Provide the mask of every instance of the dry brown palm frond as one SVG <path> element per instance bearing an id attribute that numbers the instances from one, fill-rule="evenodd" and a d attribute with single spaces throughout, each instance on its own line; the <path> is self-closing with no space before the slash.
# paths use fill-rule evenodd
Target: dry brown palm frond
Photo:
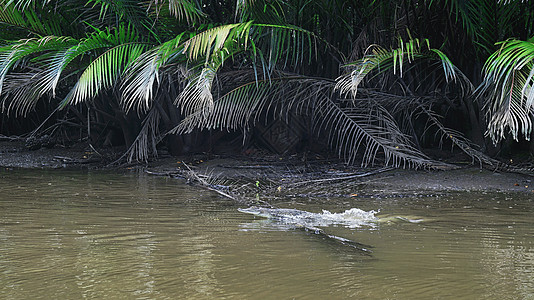
<path id="1" fill-rule="evenodd" d="M 473 161 L 478 160 L 481 166 L 487 166 L 492 169 L 506 168 L 506 165 L 488 156 L 479 150 L 477 150 L 475 145 L 459 132 L 455 130 L 445 127 L 439 120 L 440 116 L 433 112 L 429 106 L 422 103 L 420 98 L 413 99 L 417 104 L 420 112 L 426 116 L 430 125 L 436 128 L 441 135 L 440 140 L 440 144 L 445 139 L 451 141 L 453 146 L 458 147 L 463 152 L 469 156 Z"/>
<path id="2" fill-rule="evenodd" d="M 377 103 L 367 101 L 366 105 L 346 107 L 339 106 L 334 91 L 335 82 L 301 76 L 272 78 L 268 81 L 248 82 L 236 88 L 215 101 L 212 109 L 202 109 L 187 116 L 181 124 L 170 133 L 186 133 L 196 128 L 207 129 L 217 128 L 227 130 L 247 129 L 255 124 L 261 116 L 268 117 L 272 115 L 279 118 L 286 118 L 293 112 L 308 116 L 312 121 L 315 131 L 325 130 L 329 133 L 331 145 L 337 148 L 339 155 L 343 157 L 350 163 L 355 163 L 359 155 L 363 156 L 361 163 L 364 166 L 374 165 L 378 156 L 383 155 L 385 164 L 397 167 L 436 167 L 443 168 L 444 164 L 433 161 L 416 149 L 405 135 L 400 130 L 395 121 L 388 112 Z"/>
<path id="3" fill-rule="evenodd" d="M 304 107 L 302 99 L 309 99 L 312 103 L 323 89 L 330 89 L 332 86 L 332 82 L 322 82 L 315 79 L 298 76 L 293 77 L 273 78 L 270 81 L 248 82 L 238 87 L 226 94 L 215 102 L 213 108 L 202 108 L 186 117 L 182 123 L 171 132 L 174 133 L 187 133 L 196 128 L 209 129 L 218 128 L 228 130 L 236 130 L 242 128 L 246 130 L 257 122 L 259 117 L 273 111 L 285 118 L 287 114 L 294 106 L 300 110 L 310 107 Z"/>
<path id="4" fill-rule="evenodd" d="M 17 116 L 25 116 L 34 109 L 39 99 L 45 95 L 40 94 L 39 84 L 44 76 L 46 75 L 44 71 L 34 69 L 21 73 L 11 73 L 5 76 L 6 80 L 4 84 L 3 94 L 0 103 L 2 108 L 1 112 L 12 113 Z"/>
<path id="5" fill-rule="evenodd" d="M 447 127 L 440 121 L 443 117 L 432 110 L 432 106 L 444 101 L 442 98 L 436 97 L 401 96 L 367 89 L 361 91 L 360 97 L 364 96 L 364 99 L 372 99 L 377 102 L 383 107 L 400 122 L 413 122 L 420 117 L 424 118 L 426 121 L 424 132 L 431 130 L 435 131 L 437 136 L 439 136 L 439 144 L 443 145 L 444 141 L 449 141 L 452 147 L 456 147 L 469 156 L 474 162 L 477 161 L 482 165 L 486 166 L 491 169 L 503 168 L 504 164 L 488 156 L 478 149 L 478 146 L 465 137 L 462 133 Z M 401 131 L 406 132 L 411 125 L 404 124 Z M 422 137 L 415 136 L 416 140 Z"/>
<path id="6" fill-rule="evenodd" d="M 191 115 L 193 112 L 202 111 L 206 114 L 210 114 L 214 106 L 213 101 L 212 88 L 213 82 L 216 77 L 217 70 L 210 67 L 204 67 L 201 72 L 190 81 L 175 102 L 176 105 L 180 105 L 182 109 L 182 113 L 186 115 Z"/>
<path id="7" fill-rule="evenodd" d="M 384 158 L 384 165 L 389 166 L 408 168 L 450 168 L 451 166 L 430 159 L 415 147 L 406 135 L 401 131 L 393 117 L 382 107 L 376 103 L 342 109 L 330 101 L 323 101 L 321 111 L 327 116 L 321 121 L 327 123 L 321 127 L 337 128 L 335 135 L 331 135 L 332 139 L 331 143 L 335 145 L 340 155 L 344 157 L 349 163 L 353 163 L 358 159 L 360 154 L 359 149 L 363 146 L 363 155 L 361 159 L 361 166 L 374 166 L 380 153 Z"/>
<path id="8" fill-rule="evenodd" d="M 161 141 L 158 129 L 160 119 L 160 115 L 156 107 L 157 106 L 152 106 L 143 121 L 143 125 L 135 140 L 129 148 L 117 161 L 118 162 L 126 158 L 127 162 L 138 161 L 147 161 L 150 157 L 157 156 L 157 152 L 156 145 Z"/>

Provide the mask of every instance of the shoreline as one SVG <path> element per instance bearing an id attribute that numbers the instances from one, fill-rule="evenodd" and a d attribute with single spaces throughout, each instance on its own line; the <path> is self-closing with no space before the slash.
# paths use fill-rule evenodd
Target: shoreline
<path id="1" fill-rule="evenodd" d="M 387 196 L 404 196 L 452 192 L 509 192 L 534 193 L 534 176 L 514 173 L 493 172 L 474 166 L 467 166 L 452 170 L 384 169 L 380 167 L 366 168 L 345 165 L 341 160 L 335 159 L 330 160 L 314 158 L 304 161 L 298 156 L 263 155 L 254 157 L 242 155 L 238 156 L 227 156 L 198 154 L 181 157 L 162 157 L 143 165 L 127 166 L 131 168 L 140 169 L 150 174 L 184 178 L 187 172 L 186 165 L 196 173 L 220 183 L 231 181 L 240 184 L 244 193 L 257 192 L 275 195 L 283 189 L 284 193 L 316 194 L 333 195 L 351 197 L 356 194 L 369 195 L 374 193 Z M 7 169 L 14 168 L 37 169 L 58 169 L 69 168 L 108 169 L 99 154 L 80 145 L 69 148 L 62 148 L 27 150 L 22 142 L 14 141 L 0 141 L 0 167 Z M 127 169 L 124 165 L 117 169 Z"/>

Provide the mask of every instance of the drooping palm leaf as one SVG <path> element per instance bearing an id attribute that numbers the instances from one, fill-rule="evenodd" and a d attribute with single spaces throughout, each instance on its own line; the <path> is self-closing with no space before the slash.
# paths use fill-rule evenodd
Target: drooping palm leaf
<path id="1" fill-rule="evenodd" d="M 478 160 L 481 166 L 485 165 L 495 170 L 506 166 L 498 161 L 490 157 L 477 149 L 475 145 L 470 141 L 461 133 L 450 128 L 445 127 L 439 119 L 441 116 L 438 115 L 429 108 L 424 105 L 420 99 L 414 99 L 418 108 L 428 119 L 430 125 L 435 127 L 441 134 L 441 140 L 449 140 L 452 144 L 452 145 L 457 147 L 471 158 L 473 161 Z"/>
<path id="2" fill-rule="evenodd" d="M 33 85 L 28 85 L 15 80 L 12 85 L 18 83 L 23 85 L 18 89 L 12 86 L 12 90 L 18 90 L 15 94 L 11 93 L 13 98 L 10 103 L 18 103 L 25 107 L 29 107 L 29 103 L 34 103 L 46 94 L 50 94 L 51 98 L 55 96 L 56 88 L 63 72 L 68 68 L 71 63 L 80 57 L 100 52 L 105 52 L 91 63 L 63 104 L 72 101 L 76 103 L 94 97 L 101 89 L 111 87 L 126 65 L 139 55 L 145 45 L 132 42 L 136 40 L 136 34 L 128 28 L 120 27 L 113 32 L 97 30 L 85 39 L 79 41 L 65 37 L 49 37 L 19 41 L 16 45 L 3 47 L 0 51 L 0 84 L 2 84 L 5 76 L 15 65 L 29 59 L 39 66 L 43 66 L 37 76 L 32 77 Z"/>
<path id="3" fill-rule="evenodd" d="M 199 107 L 197 111 L 190 113 L 171 133 L 190 133 L 194 128 L 205 129 L 211 129 L 236 130 L 242 128 L 246 130 L 257 121 L 259 117 L 269 112 L 273 108 L 278 116 L 287 117 L 292 107 L 298 107 L 300 111 L 305 102 L 303 99 L 310 99 L 310 105 L 323 89 L 329 90 L 333 82 L 317 80 L 300 76 L 283 77 L 274 78 L 257 81 L 251 81 L 240 85 L 218 99 L 213 104 L 213 108 Z"/>
<path id="4" fill-rule="evenodd" d="M 64 48 L 76 45 L 77 41 L 68 37 L 63 37 L 47 36 L 47 37 L 36 39 L 29 39 L 18 41 L 17 43 L 0 48 L 0 95 L 2 92 L 2 85 L 3 87 L 5 77 L 12 68 L 17 65 L 22 64 L 25 58 L 31 58 L 38 54 L 59 51 Z"/>
<path id="5" fill-rule="evenodd" d="M 209 78 L 213 79 L 218 67 L 225 61 L 225 54 L 229 56 L 240 50 L 234 49 L 240 45 L 233 39 L 245 40 L 248 36 L 251 22 L 242 24 L 230 24 L 212 28 L 195 35 L 189 39 L 185 39 L 184 33 L 178 35 L 173 39 L 154 48 L 139 57 L 132 65 L 125 77 L 123 88 L 125 97 L 124 104 L 127 110 L 134 108 L 145 110 L 149 108 L 153 90 L 158 80 L 160 68 L 172 63 L 184 64 L 189 61 L 197 63 L 203 70 L 192 80 L 196 82 L 207 83 L 211 82 Z M 186 93 L 193 95 L 202 96 L 202 98 L 194 97 L 192 101 L 196 103 L 200 99 L 209 100 L 205 103 L 210 103 L 209 97 L 203 84 L 192 83 Z M 194 87 L 205 90 L 203 92 L 194 91 Z M 209 64 L 212 56 L 216 57 L 214 63 Z M 198 64 L 198 59 L 203 59 L 204 63 Z"/>
<path id="6" fill-rule="evenodd" d="M 210 85 L 216 73 L 225 61 L 240 53 L 249 52 L 254 63 L 253 67 L 256 71 L 256 63 L 260 63 L 264 74 L 269 74 L 281 61 L 284 65 L 295 64 L 301 61 L 314 51 L 315 37 L 312 33 L 292 26 L 286 26 L 263 24 L 255 24 L 251 22 L 243 23 L 229 24 L 212 28 L 197 34 L 188 39 L 182 34 L 171 40 L 158 46 L 142 55 L 132 65 L 126 74 L 123 86 L 126 108 L 148 109 L 153 95 L 153 91 L 158 81 L 159 69 L 169 64 L 183 64 L 190 63 L 199 72 L 191 78 L 189 86 L 179 100 L 179 104 L 188 112 L 198 110 L 197 104 L 204 103 L 211 107 L 211 95 L 209 95 Z M 298 50 L 302 48 L 310 49 L 305 53 Z"/>
<path id="7" fill-rule="evenodd" d="M 158 18 L 163 11 L 173 16 L 179 20 L 185 20 L 189 25 L 206 16 L 204 14 L 194 1 L 186 0 L 151 0 L 149 5 L 155 12 Z"/>
<path id="8" fill-rule="evenodd" d="M 160 74 L 160 69 L 164 67 L 169 63 L 179 64 L 187 61 L 183 48 L 184 34 L 180 34 L 173 39 L 151 49 L 140 55 L 136 60 L 132 62 L 128 69 L 125 73 L 121 89 L 124 95 L 122 101 L 126 111 L 134 108 L 138 110 L 146 110 L 150 108 L 150 103 L 153 99 L 153 91 L 156 89 Z"/>
<path id="9" fill-rule="evenodd" d="M 241 42 L 246 43 L 252 22 L 243 23 L 229 24 L 209 29 L 196 35 L 184 42 L 184 52 L 187 53 L 188 58 L 193 61 L 197 61 L 201 57 L 205 59 L 208 62 L 212 54 L 217 52 L 228 46 L 228 42 L 230 41 L 233 48 L 235 48 L 235 43 Z M 242 46 L 246 47 L 246 44 Z"/>
<path id="10" fill-rule="evenodd" d="M 25 116 L 36 107 L 37 101 L 28 101 L 27 98 L 36 99 L 40 99 L 39 90 L 35 88 L 39 83 L 44 74 L 43 70 L 36 70 L 26 69 L 24 73 L 11 73 L 6 76 L 6 83 L 4 86 L 2 97 L 0 98 L 1 110 L 2 113 L 13 114 L 16 116 Z M 26 96 L 31 94 L 31 97 Z"/>
<path id="11" fill-rule="evenodd" d="M 67 26 L 68 23 L 63 19 L 61 15 L 56 14 L 48 8 L 39 7 L 36 9 L 25 9 L 28 5 L 20 2 L 20 5 L 14 4 L 0 4 L 0 22 L 8 25 L 28 31 L 39 36 L 62 36 L 68 30 L 74 28 L 71 26 Z"/>
<path id="12" fill-rule="evenodd" d="M 374 106 L 374 110 L 369 111 L 368 107 L 363 108 L 353 107 L 343 108 L 332 101 L 334 82 L 299 76 L 292 76 L 247 83 L 231 91 L 216 101 L 212 110 L 202 109 L 188 116 L 184 120 L 172 133 L 182 133 L 189 132 L 195 128 L 235 130 L 239 128 L 247 128 L 257 121 L 259 116 L 273 114 L 284 119 L 293 111 L 309 116 L 314 122 L 316 130 L 320 128 L 328 130 L 330 137 L 330 142 L 349 163 L 354 163 L 361 153 L 363 156 L 361 164 L 365 166 L 373 165 L 379 155 L 383 155 L 386 165 L 392 165 L 398 167 L 443 167 L 443 165 L 428 158 L 413 146 L 406 136 L 400 131 L 393 118 L 383 109 L 378 105 Z"/>
<path id="13" fill-rule="evenodd" d="M 187 115 L 190 115 L 194 112 L 199 111 L 203 111 L 208 114 L 212 110 L 214 105 L 213 102 L 212 87 L 219 65 L 214 66 L 208 66 L 202 69 L 200 73 L 191 80 L 178 98 L 175 104 L 178 103 L 182 108 L 182 112 Z"/>
<path id="14" fill-rule="evenodd" d="M 360 147 L 364 147 L 363 156 L 361 162 L 361 166 L 369 166 L 375 164 L 379 152 L 382 152 L 385 160 L 384 165 L 389 166 L 408 168 L 422 168 L 429 167 L 442 168 L 447 165 L 432 160 L 415 148 L 405 135 L 400 131 L 394 120 L 389 113 L 378 105 L 374 106 L 375 110 L 361 109 L 358 106 L 342 109 L 333 103 L 326 101 L 322 103 L 326 121 L 329 128 L 337 128 L 339 137 L 335 140 L 335 144 L 340 156 L 344 156 L 349 163 L 354 163 L 358 157 L 358 151 Z"/>
<path id="15" fill-rule="evenodd" d="M 128 162 L 137 161 L 146 161 L 152 156 L 157 155 L 157 151 L 156 146 L 160 141 L 158 129 L 160 118 L 159 113 L 156 107 L 152 107 L 146 116 L 143 121 L 143 125 L 135 140 L 129 148 L 118 161 L 121 161 L 125 156 Z"/>
<path id="16" fill-rule="evenodd" d="M 433 106 L 438 106 L 444 101 L 440 97 L 432 96 L 403 96 L 377 91 L 370 89 L 360 89 L 356 105 L 360 106 L 360 109 L 372 111 L 373 107 L 361 107 L 363 102 L 377 103 L 382 107 L 396 119 L 402 132 L 407 133 L 413 136 L 412 140 L 417 143 L 422 142 L 426 133 L 432 133 L 439 141 L 440 148 L 446 140 L 452 148 L 456 147 L 471 158 L 473 162 L 478 161 L 480 165 L 494 169 L 501 169 L 505 165 L 481 152 L 480 147 L 469 140 L 460 132 L 445 126 L 441 120 L 445 117 L 438 114 L 432 110 Z M 424 131 L 420 134 L 414 132 L 413 124 L 418 119 L 425 120 Z"/>
<path id="17" fill-rule="evenodd" d="M 401 77 L 406 64 L 412 63 L 416 60 L 435 60 L 440 62 L 446 81 L 453 81 L 458 78 L 457 69 L 445 54 L 439 50 L 431 47 L 428 40 L 419 41 L 419 39 L 412 39 L 404 43 L 401 39 L 400 42 L 400 47 L 396 49 L 387 50 L 379 46 L 373 46 L 367 51 L 371 52 L 361 59 L 346 65 L 350 72 L 338 78 L 336 88 L 340 93 L 345 94 L 351 93 L 354 98 L 356 94 L 359 86 L 362 82 L 371 72 L 375 71 L 379 74 L 383 73 L 387 71 L 391 71 Z"/>
<path id="18" fill-rule="evenodd" d="M 109 89 L 114 86 L 124 71 L 128 66 L 133 61 L 147 48 L 147 44 L 131 43 L 116 46 L 105 52 L 90 63 L 83 72 L 78 80 L 62 103 L 62 107 L 68 104 L 76 104 L 94 98 L 103 90 Z"/>
<path id="19" fill-rule="evenodd" d="M 486 108 L 489 120 L 488 133 L 494 142 L 498 142 L 509 132 L 516 141 L 520 134 L 528 140 L 533 127 L 532 120 L 534 112 L 534 39 L 529 41 L 511 40 L 500 43 L 501 49 L 489 57 L 484 67 L 485 77 L 478 91 L 481 96 L 487 97 Z"/>

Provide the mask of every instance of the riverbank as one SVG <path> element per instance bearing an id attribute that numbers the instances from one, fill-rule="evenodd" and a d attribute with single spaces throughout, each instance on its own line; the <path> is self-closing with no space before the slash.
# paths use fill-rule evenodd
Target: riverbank
<path id="1" fill-rule="evenodd" d="M 320 156 L 280 156 L 263 153 L 262 154 L 233 156 L 201 155 L 178 157 L 165 156 L 147 164 L 132 166 L 128 166 L 157 175 L 185 178 L 193 172 L 205 179 L 210 184 L 222 187 L 233 187 L 232 193 L 240 195 L 266 195 L 270 197 L 285 196 L 283 197 L 326 199 L 331 196 L 340 197 L 399 197 L 420 196 L 459 191 L 490 191 L 534 193 L 534 177 L 522 174 L 494 172 L 470 165 L 452 170 L 442 170 L 438 171 L 395 169 L 378 167 L 361 169 L 355 166 L 347 166 L 341 160 L 325 158 Z M 0 141 L 0 166 L 4 168 L 85 168 L 100 169 L 111 162 L 109 153 L 105 156 L 85 145 L 79 145 L 69 148 L 43 148 L 36 150 L 27 150 L 21 141 Z"/>

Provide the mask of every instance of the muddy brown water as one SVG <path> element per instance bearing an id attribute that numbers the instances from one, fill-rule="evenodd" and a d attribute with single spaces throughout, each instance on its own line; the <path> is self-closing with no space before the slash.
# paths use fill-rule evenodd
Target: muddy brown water
<path id="1" fill-rule="evenodd" d="M 372 246 L 373 255 L 367 255 L 319 236 L 239 212 L 236 204 L 210 192 L 174 180 L 137 173 L 116 173 L 58 170 L 1 170 L 0 178 L 0 299 L 394 299 L 534 299 L 534 197 L 526 193 L 446 193 L 435 197 L 364 199 L 333 198 L 317 203 L 294 200 L 282 204 L 289 207 L 316 212 L 326 209 L 336 213 L 351 208 L 381 211 L 377 216 L 382 220 L 374 226 L 351 228 L 331 226 L 322 230 Z M 423 220 L 414 223 L 405 220 Z"/>

